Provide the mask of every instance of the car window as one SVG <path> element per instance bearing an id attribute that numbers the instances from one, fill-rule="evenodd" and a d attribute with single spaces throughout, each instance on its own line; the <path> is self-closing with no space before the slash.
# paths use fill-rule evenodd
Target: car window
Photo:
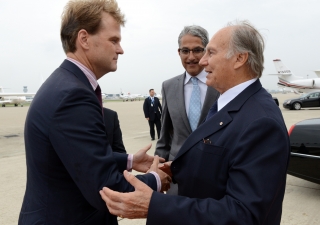
<path id="1" fill-rule="evenodd" d="M 312 93 L 312 95 L 311 93 L 309 97 L 312 98 L 318 98 L 319 97 L 319 93 Z"/>

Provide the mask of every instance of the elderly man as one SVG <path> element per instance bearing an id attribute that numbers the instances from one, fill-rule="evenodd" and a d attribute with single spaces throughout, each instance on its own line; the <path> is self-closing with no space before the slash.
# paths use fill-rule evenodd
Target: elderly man
<path id="1" fill-rule="evenodd" d="M 103 75 L 116 70 L 117 66 L 118 54 L 124 54 L 120 44 L 121 38 L 120 25 L 124 25 L 124 18 L 115 0 L 84 0 L 80 1 L 70 1 L 65 8 L 62 18 L 61 33 L 62 46 L 66 54 L 67 58 L 50 76 L 38 91 L 29 109 L 25 126 L 25 141 L 27 168 L 27 184 L 18 224 L 93 224 L 98 225 L 117 224 L 117 218 L 109 213 L 98 192 L 105 186 L 117 191 L 126 192 L 135 190 L 124 178 L 122 172 L 132 168 L 141 172 L 147 172 L 152 164 L 153 157 L 146 154 L 150 145 L 141 150 L 133 156 L 119 153 L 113 153 L 111 148 L 106 138 L 101 97 L 101 90 L 97 82 Z M 170 178 L 163 172 L 158 171 L 157 156 L 149 174 L 136 176 L 154 190 L 161 190 L 161 182 L 169 184 Z"/>
<path id="2" fill-rule="evenodd" d="M 229 224 L 258 225 L 275 225 L 280 224 L 283 198 L 285 189 L 286 173 L 290 151 L 289 139 L 281 112 L 270 95 L 261 85 L 259 79 L 262 73 L 264 59 L 263 55 L 264 45 L 263 38 L 256 29 L 247 22 L 239 22 L 235 24 L 230 24 L 216 33 L 209 42 L 206 53 L 200 61 L 208 74 L 206 83 L 220 92 L 221 96 L 209 111 L 205 122 L 188 137 L 171 165 L 173 180 L 179 184 L 179 196 L 164 195 L 153 191 L 131 175 L 125 174 L 126 179 L 135 187 L 135 192 L 124 194 L 105 188 L 100 192 L 112 214 L 120 214 L 129 218 L 147 217 L 147 224 L 153 225 L 202 224 L 225 225 Z M 132 209 L 132 204 L 136 204 L 140 204 Z"/>
<path id="3" fill-rule="evenodd" d="M 206 73 L 203 66 L 198 63 L 205 53 L 205 49 L 209 40 L 208 33 L 202 26 L 193 25 L 191 26 L 185 26 L 179 35 L 178 40 L 179 47 L 178 52 L 182 65 L 186 71 L 181 74 L 163 82 L 162 87 L 162 102 L 163 106 L 161 134 L 156 146 L 155 154 L 166 159 L 166 161 L 172 161 L 176 156 L 182 145 L 190 134 L 198 127 L 205 118 L 210 108 L 220 95 L 214 88 L 206 85 Z M 178 186 L 172 183 L 170 188 L 166 194 L 178 195 Z"/>

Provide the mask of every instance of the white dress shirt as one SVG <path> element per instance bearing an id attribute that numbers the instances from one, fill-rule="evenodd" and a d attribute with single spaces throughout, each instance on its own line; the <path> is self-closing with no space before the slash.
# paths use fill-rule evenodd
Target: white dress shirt
<path id="1" fill-rule="evenodd" d="M 192 76 L 186 72 L 186 74 L 184 82 L 184 91 L 185 107 L 187 115 L 188 117 L 189 109 L 189 105 L 192 92 L 193 88 L 193 85 L 191 79 Z M 204 103 L 205 98 L 207 90 L 206 80 L 206 76 L 207 74 L 204 69 L 203 71 L 199 73 L 196 77 L 198 78 L 198 85 L 200 89 L 201 106 L 201 110 Z"/>
<path id="2" fill-rule="evenodd" d="M 220 96 L 218 99 L 218 107 L 217 111 L 219 111 L 232 100 L 244 90 L 250 85 L 256 81 L 258 79 L 256 78 L 249 80 L 238 85 L 228 90 L 221 95 Z"/>

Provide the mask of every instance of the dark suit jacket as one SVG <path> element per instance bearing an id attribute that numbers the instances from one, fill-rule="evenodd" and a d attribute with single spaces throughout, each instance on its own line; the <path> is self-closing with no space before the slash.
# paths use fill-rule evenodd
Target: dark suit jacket
<path id="1" fill-rule="evenodd" d="M 154 192 L 151 199 L 147 220 L 147 224 L 158 225 L 158 224 L 175 225 L 179 224 L 188 225 L 200 224 L 225 225 L 230 224 L 235 225 L 239 224 L 246 225 L 280 225 L 282 206 L 286 180 L 286 173 L 290 151 L 290 145 L 287 130 L 281 112 L 269 93 L 262 88 L 259 79 L 230 102 L 216 114 L 198 127 L 187 139 L 181 148 L 171 166 L 174 180 L 178 183 L 180 196 L 171 196 L 160 194 Z M 209 139 L 205 144 L 203 139 Z"/>
<path id="2" fill-rule="evenodd" d="M 143 106 L 144 114 L 145 114 L 145 118 L 149 118 L 150 121 L 154 121 L 155 117 L 155 111 L 157 116 L 160 120 L 161 116 L 162 108 L 159 99 L 156 97 L 154 97 L 154 102 L 152 107 L 151 104 L 151 98 L 149 97 L 145 99 Z"/>
<path id="3" fill-rule="evenodd" d="M 99 192 L 104 186 L 122 192 L 132 191 L 133 187 L 124 179 L 122 173 L 127 163 L 127 154 L 113 153 L 107 140 L 103 120 L 101 107 L 93 89 L 83 72 L 74 64 L 66 59 L 42 85 L 30 106 L 25 125 L 25 138 L 27 173 L 27 184 L 19 220 L 19 224 L 44 224 L 48 225 L 55 224 L 117 224 L 117 218 L 109 213 L 105 203 L 101 198 Z M 156 190 L 156 181 L 153 175 L 149 174 L 138 177 Z"/>
<path id="4" fill-rule="evenodd" d="M 126 153 L 122 138 L 122 133 L 121 131 L 118 117 L 117 112 L 107 108 L 103 108 L 104 114 L 103 113 L 104 119 L 104 120 L 107 136 L 109 143 L 111 146 L 113 151 L 116 152 L 122 153 Z"/>

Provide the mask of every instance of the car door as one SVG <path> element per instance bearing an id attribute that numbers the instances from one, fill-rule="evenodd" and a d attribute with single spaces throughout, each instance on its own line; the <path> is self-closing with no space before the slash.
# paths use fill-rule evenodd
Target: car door
<path id="1" fill-rule="evenodd" d="M 304 107 L 317 107 L 319 104 L 319 93 L 317 92 L 315 93 L 311 93 L 304 98 L 302 105 Z"/>
<path id="2" fill-rule="evenodd" d="M 320 123 L 314 124 L 311 119 L 309 124 L 295 126 L 290 134 L 291 152 L 290 162 L 288 168 L 288 173 L 294 176 L 314 182 L 318 183 L 320 184 Z"/>

